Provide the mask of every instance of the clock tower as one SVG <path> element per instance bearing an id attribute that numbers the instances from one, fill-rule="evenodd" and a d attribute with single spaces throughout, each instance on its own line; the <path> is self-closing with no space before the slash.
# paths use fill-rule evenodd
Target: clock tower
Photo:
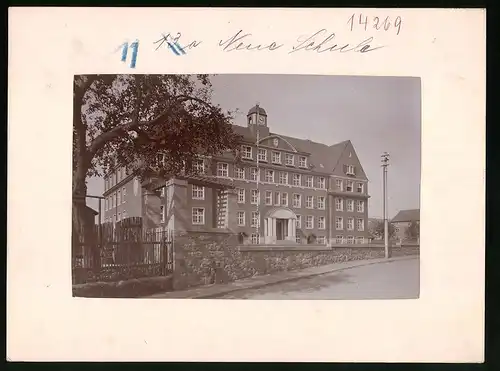
<path id="1" fill-rule="evenodd" d="M 253 134 L 256 135 L 258 129 L 259 131 L 259 137 L 262 138 L 269 136 L 269 129 L 267 125 L 267 114 L 265 110 L 257 104 L 257 105 L 253 107 L 248 111 L 247 118 L 247 124 Z"/>

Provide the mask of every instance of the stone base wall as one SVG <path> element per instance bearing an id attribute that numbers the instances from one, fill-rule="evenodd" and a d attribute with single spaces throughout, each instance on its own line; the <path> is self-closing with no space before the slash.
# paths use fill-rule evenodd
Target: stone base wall
<path id="1" fill-rule="evenodd" d="M 238 246 L 238 239 L 236 234 L 218 231 L 214 232 L 199 232 L 190 231 L 178 233 L 174 238 L 174 278 L 173 285 L 175 290 L 185 289 L 189 287 L 217 283 L 224 283 L 254 276 L 343 262 L 370 259 L 383 258 L 385 254 L 384 246 L 356 245 L 348 246 L 344 245 L 328 248 L 324 246 L 305 245 L 287 246 Z M 420 254 L 419 248 L 414 246 L 410 247 L 392 247 L 392 257 Z"/>

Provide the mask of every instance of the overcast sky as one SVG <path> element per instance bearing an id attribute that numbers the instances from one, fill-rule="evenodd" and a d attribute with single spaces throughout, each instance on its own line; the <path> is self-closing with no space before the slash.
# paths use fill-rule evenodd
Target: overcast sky
<path id="1" fill-rule="evenodd" d="M 390 166 L 388 170 L 389 218 L 393 217 L 399 210 L 419 208 L 420 192 L 421 87 L 419 78 L 401 77 L 327 76 L 295 75 L 219 75 L 211 78 L 214 88 L 213 101 L 226 109 L 238 109 L 242 112 L 235 119 L 235 124 L 246 125 L 246 113 L 258 101 L 268 114 L 268 125 L 271 131 L 285 135 L 308 139 L 330 145 L 346 140 L 351 140 L 369 180 L 369 217 L 382 217 L 382 171 L 380 165 L 380 154 L 385 151 L 390 152 Z M 103 180 L 94 178 L 88 181 L 88 193 L 101 195 L 103 191 Z"/>

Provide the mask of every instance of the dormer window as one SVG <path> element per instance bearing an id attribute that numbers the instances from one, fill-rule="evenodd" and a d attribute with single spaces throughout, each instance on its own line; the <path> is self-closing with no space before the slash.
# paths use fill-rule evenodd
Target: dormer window
<path id="1" fill-rule="evenodd" d="M 248 146 L 242 146 L 241 149 L 242 158 L 247 159 L 252 159 L 252 147 Z"/>
<path id="2" fill-rule="evenodd" d="M 346 165 L 345 167 L 345 171 L 346 175 L 355 175 L 355 167 L 351 165 Z"/>
<path id="3" fill-rule="evenodd" d="M 307 157 L 303 156 L 300 156 L 299 159 L 299 167 L 303 168 L 307 168 Z"/>
<path id="4" fill-rule="evenodd" d="M 273 151 L 272 154 L 272 163 L 277 164 L 281 164 L 281 153 L 277 151 Z"/>
<path id="5" fill-rule="evenodd" d="M 285 157 L 285 164 L 288 166 L 294 166 L 294 155 L 292 154 L 286 154 Z"/>
<path id="6" fill-rule="evenodd" d="M 268 150 L 259 148 L 258 153 L 258 160 L 260 161 L 267 162 L 267 151 Z"/>

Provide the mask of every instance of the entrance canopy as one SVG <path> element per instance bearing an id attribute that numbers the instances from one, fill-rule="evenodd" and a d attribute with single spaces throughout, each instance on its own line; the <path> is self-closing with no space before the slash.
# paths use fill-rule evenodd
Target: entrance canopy
<path id="1" fill-rule="evenodd" d="M 288 208 L 282 207 L 278 207 L 273 209 L 272 209 L 268 212 L 266 217 L 270 218 L 281 219 L 297 219 L 296 215 L 293 211 Z"/>

